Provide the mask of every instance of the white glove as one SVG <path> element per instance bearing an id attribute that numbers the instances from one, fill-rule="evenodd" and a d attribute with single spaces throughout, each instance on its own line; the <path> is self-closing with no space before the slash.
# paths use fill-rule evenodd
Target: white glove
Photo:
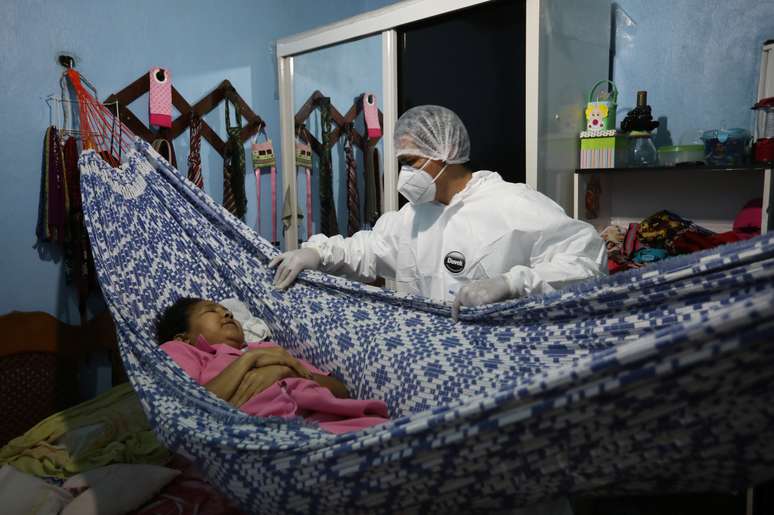
<path id="1" fill-rule="evenodd" d="M 286 252 L 274 257 L 269 264 L 270 269 L 279 265 L 274 280 L 274 286 L 278 289 L 283 290 L 291 285 L 302 270 L 311 269 L 316 270 L 320 267 L 321 261 L 319 253 L 315 250 L 311 248 L 303 248 Z"/>
<path id="2" fill-rule="evenodd" d="M 492 278 L 479 280 L 471 282 L 465 285 L 459 290 L 452 307 L 452 316 L 455 321 L 458 319 L 460 306 L 477 306 L 494 303 L 511 297 L 511 293 L 509 283 L 503 275 Z"/>

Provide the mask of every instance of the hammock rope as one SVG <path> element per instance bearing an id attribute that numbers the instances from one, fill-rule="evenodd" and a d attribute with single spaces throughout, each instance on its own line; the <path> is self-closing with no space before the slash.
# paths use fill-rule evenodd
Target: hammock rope
<path id="1" fill-rule="evenodd" d="M 103 157 L 111 157 L 115 163 L 120 163 L 123 153 L 133 148 L 136 137 L 118 118 L 118 112 L 114 113 L 92 95 L 83 84 L 79 73 L 75 69 L 71 68 L 66 71 L 66 75 L 76 95 L 78 110 L 80 132 L 84 150 L 91 149 L 102 153 Z"/>

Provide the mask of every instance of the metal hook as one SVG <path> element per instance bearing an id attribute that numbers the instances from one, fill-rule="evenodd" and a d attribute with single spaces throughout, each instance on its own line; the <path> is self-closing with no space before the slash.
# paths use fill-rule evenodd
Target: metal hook
<path id="1" fill-rule="evenodd" d="M 71 69 L 75 67 L 75 61 L 74 57 L 68 54 L 60 54 L 57 59 L 60 65 L 67 69 Z"/>

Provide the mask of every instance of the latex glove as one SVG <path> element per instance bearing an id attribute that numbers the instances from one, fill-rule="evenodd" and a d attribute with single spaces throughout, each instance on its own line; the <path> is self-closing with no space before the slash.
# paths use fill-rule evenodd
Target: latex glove
<path id="1" fill-rule="evenodd" d="M 273 285 L 278 289 L 284 290 L 293 283 L 300 272 L 307 269 L 317 270 L 320 266 L 321 260 L 319 253 L 315 250 L 311 248 L 301 248 L 303 249 L 294 250 L 283 253 L 273 258 L 269 264 L 270 269 L 278 266 Z"/>
<path id="2" fill-rule="evenodd" d="M 459 290 L 452 307 L 452 316 L 455 321 L 458 319 L 460 306 L 477 306 L 494 303 L 511 297 L 510 287 L 508 282 L 503 275 L 492 278 L 474 281 L 465 285 Z"/>

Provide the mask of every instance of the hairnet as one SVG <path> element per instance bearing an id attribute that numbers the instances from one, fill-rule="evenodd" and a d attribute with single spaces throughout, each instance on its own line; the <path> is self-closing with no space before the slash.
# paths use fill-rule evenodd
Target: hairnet
<path id="1" fill-rule="evenodd" d="M 395 127 L 395 139 L 396 157 L 408 155 L 443 161 L 450 164 L 457 164 L 469 161 L 470 149 L 470 143 L 467 131 L 460 118 L 452 111 L 444 107 L 432 105 L 425 105 L 411 108 L 402 115 L 398 120 Z"/>

